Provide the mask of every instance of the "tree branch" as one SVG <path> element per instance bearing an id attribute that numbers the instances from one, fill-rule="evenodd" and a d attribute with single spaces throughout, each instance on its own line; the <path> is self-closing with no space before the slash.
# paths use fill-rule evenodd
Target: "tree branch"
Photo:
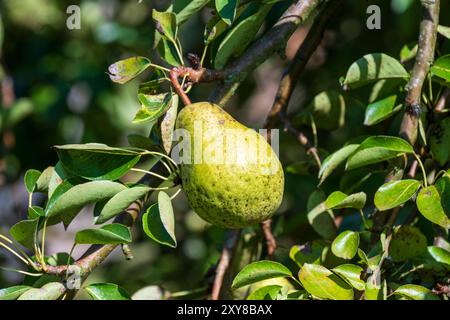
<path id="1" fill-rule="evenodd" d="M 417 139 L 418 131 L 418 123 L 420 115 L 422 90 L 424 82 L 434 58 L 435 44 L 436 46 L 437 29 L 439 18 L 440 0 L 421 0 L 423 14 L 420 26 L 420 30 L 418 48 L 414 66 L 412 71 L 412 75 L 407 87 L 407 95 L 405 101 L 405 113 L 403 117 L 400 129 L 400 136 L 407 140 L 414 146 Z"/>
<path id="2" fill-rule="evenodd" d="M 273 235 L 271 227 L 272 223 L 272 218 L 261 223 L 261 229 L 263 233 L 264 237 L 266 241 L 267 251 L 267 255 L 270 259 L 271 258 L 273 257 L 277 247 L 277 243 L 275 238 Z"/>
<path id="3" fill-rule="evenodd" d="M 330 0 L 315 19 L 306 37 L 300 46 L 295 56 L 286 70 L 281 79 L 276 96 L 276 97 L 268 116 L 265 127 L 270 129 L 275 127 L 277 122 L 279 121 L 279 113 L 286 114 L 289 102 L 297 82 L 304 70 L 307 63 L 314 52 L 315 52 L 321 41 L 326 27 L 330 19 L 335 12 L 341 2 L 340 0 Z"/>
<path id="4" fill-rule="evenodd" d="M 215 270 L 215 276 L 213 285 L 212 289 L 211 298 L 213 300 L 219 300 L 222 286 L 225 274 L 229 266 L 234 249 L 238 241 L 241 232 L 240 228 L 236 230 L 228 230 L 226 235 L 224 244 L 221 255 Z"/>
<path id="5" fill-rule="evenodd" d="M 265 61 L 271 55 L 285 45 L 287 41 L 299 25 L 304 22 L 319 5 L 324 0 L 296 0 L 286 11 L 280 18 L 276 24 L 258 40 L 245 51 L 241 56 L 226 67 L 224 71 L 226 75 L 225 81 L 217 86 L 210 96 L 209 100 L 224 105 L 240 84 L 246 77 L 248 73 Z"/>

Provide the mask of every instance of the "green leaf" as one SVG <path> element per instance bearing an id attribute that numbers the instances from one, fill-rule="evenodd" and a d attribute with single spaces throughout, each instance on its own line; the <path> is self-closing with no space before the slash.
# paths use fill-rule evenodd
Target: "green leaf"
<path id="1" fill-rule="evenodd" d="M 431 151 L 434 159 L 439 162 L 443 167 L 447 161 L 450 161 L 450 118 L 445 118 L 437 123 L 433 128 L 431 133 L 430 142 Z"/>
<path id="2" fill-rule="evenodd" d="M 325 195 L 320 191 L 314 191 L 310 196 L 308 200 L 307 211 L 308 209 L 307 217 L 308 221 L 315 231 L 321 236 L 326 239 L 333 239 L 336 235 L 337 229 L 332 211 L 328 209 L 325 203 Z"/>
<path id="3" fill-rule="evenodd" d="M 283 286 L 277 285 L 269 285 L 264 287 L 263 287 L 256 290 L 251 293 L 247 298 L 247 300 L 276 300 L 276 298 L 282 287 Z"/>
<path id="4" fill-rule="evenodd" d="M 102 201 L 111 198 L 118 193 L 126 189 L 126 187 L 119 183 L 108 181 L 93 181 L 71 187 L 71 188 L 57 197 L 49 208 L 49 205 L 46 210 L 46 217 L 55 217 L 60 216 L 66 227 L 68 226 L 73 219 L 85 205 Z"/>
<path id="5" fill-rule="evenodd" d="M 403 46 L 400 52 L 400 61 L 403 63 L 415 58 L 416 55 L 418 50 L 418 46 L 417 42 L 413 42 Z"/>
<path id="6" fill-rule="evenodd" d="M 338 275 L 354 288 L 360 291 L 364 291 L 365 287 L 365 283 L 362 279 L 361 281 L 361 276 L 364 270 L 359 266 L 352 264 L 344 264 L 336 267 L 331 270 Z"/>
<path id="7" fill-rule="evenodd" d="M 75 239 L 75 244 L 120 244 L 129 243 L 132 241 L 130 229 L 122 224 L 116 223 L 106 225 L 98 229 L 88 229 L 77 232 Z"/>
<path id="8" fill-rule="evenodd" d="M 151 61 L 144 57 L 134 57 L 122 60 L 121 60 L 109 66 L 108 70 L 109 72 L 110 79 L 114 82 L 121 84 L 123 84 L 133 79 L 141 73 L 151 66 Z"/>
<path id="9" fill-rule="evenodd" d="M 427 249 L 428 253 L 432 256 L 434 260 L 445 265 L 450 269 L 450 252 L 442 248 L 435 246 L 429 246 Z"/>
<path id="10" fill-rule="evenodd" d="M 35 107 L 30 99 L 26 98 L 19 98 L 6 112 L 4 122 L 4 126 L 7 128 L 12 128 L 28 116 L 33 113 Z M 3 70 L 0 69 L 0 78 L 1 80 Z"/>
<path id="11" fill-rule="evenodd" d="M 152 17 L 155 22 L 157 26 L 156 28 L 159 33 L 173 43 L 176 43 L 177 33 L 177 19 L 176 15 L 172 12 L 158 12 L 157 10 L 153 9 L 152 13 Z"/>
<path id="12" fill-rule="evenodd" d="M 238 0 L 215 0 L 215 6 L 218 13 L 223 20 L 224 21 L 229 25 L 234 21 L 236 14 L 238 4 Z"/>
<path id="13" fill-rule="evenodd" d="M 66 291 L 65 287 L 62 283 L 56 282 L 52 282 L 46 284 L 39 289 L 35 288 L 30 289 L 23 293 L 17 300 L 56 300 L 60 298 Z"/>
<path id="14" fill-rule="evenodd" d="M 144 231 L 150 238 L 159 243 L 165 245 L 175 248 L 177 245 L 175 234 L 175 227 L 174 214 L 170 197 L 164 192 L 159 192 L 158 197 L 158 203 L 149 207 L 142 218 L 142 222 Z"/>
<path id="15" fill-rule="evenodd" d="M 176 16 L 176 21 L 178 25 L 182 24 L 192 16 L 203 8 L 210 0 L 175 0 L 173 4 L 169 8 L 167 11 L 175 12 Z"/>
<path id="16" fill-rule="evenodd" d="M 319 173 L 320 184 L 322 184 L 325 179 L 342 163 L 359 147 L 359 144 L 350 144 L 345 146 L 337 151 L 328 156 L 323 162 L 321 167 Z"/>
<path id="17" fill-rule="evenodd" d="M 86 290 L 93 300 L 131 300 L 130 295 L 123 289 L 116 284 L 106 283 L 100 283 L 96 284 L 92 284 L 84 288 Z"/>
<path id="18" fill-rule="evenodd" d="M 140 109 L 133 120 L 133 123 L 138 123 L 151 122 L 156 120 L 166 112 L 172 105 L 173 97 L 171 93 L 163 93 L 165 94 L 151 95 L 139 94 L 138 97 L 142 104 Z"/>
<path id="19" fill-rule="evenodd" d="M 180 66 L 181 62 L 177 53 L 176 48 L 173 43 L 164 38 L 159 41 L 159 42 L 157 46 L 157 50 L 162 59 L 166 61 L 168 63 L 173 66 Z"/>
<path id="20" fill-rule="evenodd" d="M 292 273 L 288 268 L 281 264 L 277 262 L 265 260 L 260 261 L 251 263 L 246 266 L 238 273 L 234 279 L 232 284 L 232 288 L 235 289 L 246 286 L 250 284 L 264 280 L 275 278 L 284 277 L 292 277 Z"/>
<path id="21" fill-rule="evenodd" d="M 349 208 L 362 209 L 365 204 L 367 196 L 364 192 L 360 192 L 355 194 L 348 195 L 340 191 L 335 191 L 326 199 L 325 203 L 328 209 L 336 209 Z"/>
<path id="22" fill-rule="evenodd" d="M 391 136 L 372 136 L 363 141 L 355 152 L 348 158 L 346 165 L 346 170 L 351 170 L 360 167 L 376 163 L 394 158 L 406 153 L 413 153 L 414 151 L 411 145 L 406 141 L 400 138 Z"/>
<path id="23" fill-rule="evenodd" d="M 35 219 L 33 220 L 23 220 L 15 224 L 9 231 L 14 240 L 25 247 L 34 250 L 34 245 L 36 242 L 36 236 L 37 230 L 39 223 L 39 219 Z"/>
<path id="24" fill-rule="evenodd" d="M 439 25 L 437 29 L 438 32 L 442 35 L 448 39 L 450 39 L 450 27 L 442 26 L 444 25 Z"/>
<path id="25" fill-rule="evenodd" d="M 38 206 L 33 206 L 28 208 L 28 219 L 32 220 L 40 217 L 44 217 L 45 216 L 45 212 L 44 209 Z"/>
<path id="26" fill-rule="evenodd" d="M 381 284 L 372 283 L 374 282 L 370 279 L 366 282 L 365 287 L 365 300 L 386 300 L 386 293 L 387 287 L 385 279 Z"/>
<path id="27" fill-rule="evenodd" d="M 312 164 L 310 162 L 306 161 L 299 161 L 287 166 L 286 168 L 286 172 L 289 173 L 299 175 L 310 175 L 310 172 L 312 168 Z"/>
<path id="28" fill-rule="evenodd" d="M 343 300 L 353 300 L 354 296 L 353 289 L 346 282 L 326 268 L 322 266 L 313 264 L 304 264 L 299 273 L 299 279 L 305 289 L 313 296 L 320 299 Z"/>
<path id="29" fill-rule="evenodd" d="M 220 44 L 214 59 L 214 65 L 216 69 L 222 69 L 230 59 L 231 57 L 236 56 L 243 52 L 250 42 L 254 39 L 262 24 L 272 5 L 250 5 L 242 14 L 239 19 L 229 32 L 226 35 Z"/>
<path id="30" fill-rule="evenodd" d="M 36 182 L 35 187 L 35 192 L 48 192 L 51 179 L 54 173 L 55 168 L 53 167 L 48 167 L 41 174 Z"/>
<path id="31" fill-rule="evenodd" d="M 336 237 L 332 244 L 331 248 L 334 255 L 341 258 L 349 260 L 353 258 L 356 254 L 359 246 L 360 237 L 358 232 L 348 231 L 344 231 Z"/>
<path id="32" fill-rule="evenodd" d="M 205 45 L 208 45 L 216 39 L 225 32 L 228 28 L 229 27 L 227 23 L 218 16 L 213 16 L 208 22 L 205 27 L 204 36 L 204 41 Z"/>
<path id="33" fill-rule="evenodd" d="M 446 80 L 446 81 L 450 81 L 450 54 L 448 55 L 442 56 L 435 61 L 431 67 L 430 72 L 434 75 Z"/>
<path id="34" fill-rule="evenodd" d="M 3 289 L 0 289 L 0 301 L 3 300 L 15 300 L 21 295 L 27 291 L 31 288 L 30 286 L 22 285 L 17 285 L 19 286 L 15 286 Z"/>
<path id="35" fill-rule="evenodd" d="M 395 290 L 393 294 L 402 296 L 412 300 L 440 300 L 439 297 L 432 293 L 432 291 L 422 286 L 413 284 L 407 284 L 399 287 Z"/>
<path id="36" fill-rule="evenodd" d="M 372 54 L 367 54 L 352 64 L 348 70 L 343 85 L 346 87 L 353 89 L 360 87 L 381 79 L 406 79 L 410 76 L 403 66 L 395 59 L 383 53 L 376 53 Z"/>
<path id="37" fill-rule="evenodd" d="M 171 98 L 170 106 L 166 112 L 161 118 L 160 128 L 161 132 L 161 138 L 163 145 L 166 154 L 170 154 L 172 146 L 172 141 L 175 124 L 178 112 L 178 95 L 174 94 L 176 95 L 172 95 L 172 100 Z"/>
<path id="38" fill-rule="evenodd" d="M 397 112 L 402 108 L 402 104 L 397 102 L 397 95 L 392 95 L 380 100 L 375 102 L 368 105 L 365 113 L 365 117 L 364 124 L 368 126 L 374 125 L 379 123 L 395 114 Z"/>
<path id="39" fill-rule="evenodd" d="M 86 144 L 74 145 L 54 146 L 61 162 L 65 169 L 74 174 L 89 180 L 116 180 L 120 178 L 130 170 L 139 160 L 141 155 L 141 151 L 129 148 L 114 148 L 103 144 L 91 143 Z"/>
<path id="40" fill-rule="evenodd" d="M 421 183 L 419 181 L 411 179 L 407 179 L 403 180 L 391 181 L 382 185 L 378 190 L 375 195 L 374 199 L 374 203 L 378 210 L 383 211 L 391 209 L 399 206 L 411 199 L 420 187 Z"/>
<path id="41" fill-rule="evenodd" d="M 440 194 L 436 186 L 431 186 L 422 189 L 419 193 L 416 201 L 417 207 L 420 213 L 427 219 L 436 224 L 448 229 L 450 228 L 450 220 L 445 211 L 443 205 L 444 201 L 450 201 L 447 199 L 442 199 Z"/>
<path id="42" fill-rule="evenodd" d="M 317 128 L 331 131 L 344 126 L 345 124 L 346 101 L 341 93 L 332 90 L 322 92 L 315 96 L 312 102 L 301 112 L 296 115 L 293 120 L 293 125 L 311 125 L 311 119 L 312 117 Z"/>
<path id="43" fill-rule="evenodd" d="M 289 256 L 300 268 L 304 263 L 315 264 L 320 264 L 322 256 L 323 250 L 324 252 L 325 247 L 322 243 L 314 240 L 311 244 L 307 243 L 307 244 L 301 246 L 297 245 L 291 247 L 289 254 Z"/>
<path id="44" fill-rule="evenodd" d="M 396 262 L 400 262 L 405 261 L 418 256 L 425 252 L 427 248 L 427 241 L 424 235 L 419 231 L 421 230 L 411 226 L 403 225 L 395 228 L 392 237 L 389 247 L 389 254 L 392 260 Z"/>
<path id="45" fill-rule="evenodd" d="M 151 188 L 144 186 L 136 186 L 122 191 L 113 196 L 110 200 L 105 203 L 99 215 L 94 222 L 97 224 L 102 224 L 123 212 L 133 203 L 145 196 L 149 192 L 151 191 Z"/>
<path id="46" fill-rule="evenodd" d="M 34 192 L 36 186 L 36 182 L 37 182 L 41 174 L 41 172 L 37 170 L 31 169 L 29 171 L 28 169 L 24 176 L 24 183 L 28 193 L 30 193 Z"/>

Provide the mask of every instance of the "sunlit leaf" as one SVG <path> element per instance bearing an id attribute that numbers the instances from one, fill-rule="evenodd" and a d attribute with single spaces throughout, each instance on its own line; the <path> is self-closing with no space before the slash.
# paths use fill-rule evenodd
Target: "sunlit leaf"
<path id="1" fill-rule="evenodd" d="M 286 267 L 278 262 L 261 260 L 263 261 L 253 262 L 246 266 L 238 273 L 234 279 L 232 284 L 232 288 L 235 289 L 254 283 L 264 280 L 269 279 L 283 277 L 292 277 L 291 271 Z"/>
<path id="2" fill-rule="evenodd" d="M 391 209 L 401 205 L 413 197 L 421 185 L 419 181 L 412 179 L 401 180 L 391 181 L 381 186 L 378 190 L 375 195 L 374 202 L 376 207 L 381 211 L 383 211 Z"/>
<path id="3" fill-rule="evenodd" d="M 131 237 L 131 233 L 129 228 L 123 225 L 118 223 L 106 225 L 98 229 L 88 229 L 77 232 L 75 239 L 75 244 L 121 244 L 128 243 L 132 241 Z"/>
<path id="4" fill-rule="evenodd" d="M 133 79 L 148 68 L 151 64 L 150 60 L 144 57 L 133 57 L 131 58 L 125 59 L 117 62 L 109 66 L 109 75 L 112 81 L 118 83 L 123 84 Z"/>

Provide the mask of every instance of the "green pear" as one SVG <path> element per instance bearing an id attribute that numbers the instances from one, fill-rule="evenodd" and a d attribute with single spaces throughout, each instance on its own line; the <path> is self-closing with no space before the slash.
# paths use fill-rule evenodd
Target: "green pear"
<path id="1" fill-rule="evenodd" d="M 180 171 L 183 189 L 191 206 L 199 216 L 212 224 L 228 228 L 243 228 L 267 220 L 273 215 L 280 205 L 283 197 L 284 185 L 284 173 L 280 162 L 277 156 L 263 136 L 241 124 L 218 106 L 207 102 L 202 102 L 189 105 L 182 109 L 178 116 L 176 124 L 176 136 L 180 134 L 179 154 L 181 158 Z"/>

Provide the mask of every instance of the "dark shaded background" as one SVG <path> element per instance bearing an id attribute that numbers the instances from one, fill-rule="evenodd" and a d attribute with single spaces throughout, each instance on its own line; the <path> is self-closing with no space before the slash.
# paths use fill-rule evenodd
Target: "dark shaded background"
<path id="1" fill-rule="evenodd" d="M 119 59 L 136 55 L 153 57 L 152 47 L 154 30 L 151 20 L 151 8 L 165 9 L 170 1 L 104 0 L 95 1 L 29 0 L 0 0 L 0 8 L 4 26 L 4 40 L 2 52 L 2 107 L 16 109 L 16 121 L 8 127 L 1 126 L 0 171 L 0 229 L 6 233 L 8 228 L 26 215 L 27 195 L 22 183 L 23 174 L 29 167 L 41 170 L 56 163 L 57 157 L 50 147 L 57 144 L 99 142 L 112 145 L 127 145 L 127 135 L 134 133 L 148 134 L 148 127 L 130 124 L 139 105 L 136 94 L 138 85 L 148 74 L 123 86 L 112 83 L 106 73 L 107 67 Z M 304 106 L 319 92 L 329 89 L 339 90 L 339 77 L 343 76 L 351 63 L 366 53 L 383 52 L 397 58 L 403 45 L 416 40 L 420 18 L 420 1 L 408 0 L 376 1 L 346 0 L 332 22 L 320 47 L 312 58 L 289 107 L 294 111 Z M 183 195 L 176 202 L 178 248 L 174 250 L 162 247 L 145 238 L 137 227 L 135 236 L 138 240 L 132 247 L 136 259 L 127 263 L 121 254 L 115 255 L 92 275 L 90 282 L 104 281 L 118 283 L 131 292 L 150 284 L 162 284 L 164 288 L 175 291 L 202 287 L 205 272 L 217 261 L 223 237 L 223 230 L 207 226 L 189 209 Z M 305 36 L 308 26 L 299 29 L 291 39 L 286 50 L 287 60 L 274 56 L 257 69 L 244 83 L 230 103 L 228 111 L 248 126 L 259 128 L 273 100 L 282 70 Z M 306 200 L 317 184 L 316 176 L 300 176 L 287 173 L 285 200 L 275 221 L 276 230 L 280 240 L 279 258 L 283 260 L 290 245 L 313 239 L 317 237 L 306 222 Z M 347 105 L 346 127 L 330 132 L 319 132 L 319 146 L 330 153 L 349 139 L 364 133 L 396 133 L 399 120 L 395 119 L 389 126 L 378 125 L 368 129 L 363 127 L 362 123 L 368 92 L 363 90 L 353 93 L 364 105 Z M 181 37 L 185 52 L 202 53 L 203 29 L 209 13 L 206 9 L 182 26 Z M 66 234 L 56 226 L 49 230 L 49 249 L 52 253 L 70 250 L 74 230 L 91 224 L 91 216 L 88 210 Z M 282 133 L 280 151 L 283 165 L 306 159 L 304 150 L 290 137 Z M 382 30 L 367 30 L 366 25 L 366 7 L 371 4 L 379 4 L 382 10 Z M 70 31 L 66 27 L 66 7 L 71 4 L 80 4 L 82 12 L 82 29 Z M 192 101 L 200 101 L 208 96 L 210 85 L 200 85 L 191 92 Z M 450 1 L 441 1 L 441 24 L 450 26 Z M 13 274 L 0 273 L 0 288 L 20 281 L 20 277 Z M 357 215 L 348 214 L 341 228 L 351 228 L 359 224 Z M 0 251 L 0 265 L 15 265 Z M 381 176 L 368 181 L 375 187 L 381 185 Z M 333 176 L 324 187 L 326 191 L 333 191 Z M 282 10 L 287 1 L 282 1 L 272 10 Z"/>

